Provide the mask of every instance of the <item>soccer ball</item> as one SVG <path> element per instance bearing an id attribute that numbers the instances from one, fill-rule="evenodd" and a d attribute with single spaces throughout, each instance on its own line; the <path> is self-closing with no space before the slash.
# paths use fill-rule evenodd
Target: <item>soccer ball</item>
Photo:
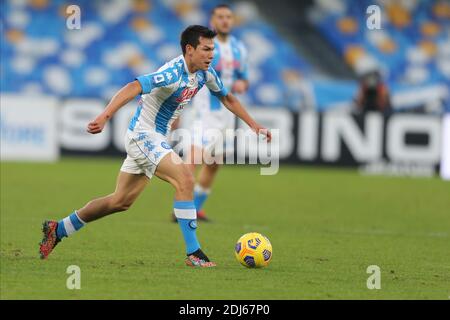
<path id="1" fill-rule="evenodd" d="M 255 268 L 264 267 L 268 265 L 271 260 L 272 256 L 272 246 L 268 238 L 259 233 L 254 232 L 248 233 L 240 237 L 235 246 L 235 255 L 238 261 L 244 266 L 250 268 Z"/>

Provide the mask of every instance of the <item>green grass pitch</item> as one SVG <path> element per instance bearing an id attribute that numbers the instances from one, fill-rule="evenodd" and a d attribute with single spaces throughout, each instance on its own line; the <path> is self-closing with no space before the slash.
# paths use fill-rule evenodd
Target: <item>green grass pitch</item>
<path id="1" fill-rule="evenodd" d="M 1 299 L 450 299 L 450 184 L 435 178 L 401 178 L 360 176 L 356 170 L 321 169 L 306 167 L 283 166 L 276 176 L 261 176 L 257 166 L 227 166 L 220 173 L 205 209 L 214 223 L 199 223 L 198 236 L 204 250 L 219 266 L 212 269 L 195 269 L 184 266 L 184 246 L 179 226 L 169 220 L 173 199 L 173 191 L 170 185 L 155 178 L 129 211 L 110 216 L 90 224 L 71 237 L 62 241 L 48 259 L 43 261 L 38 258 L 38 244 L 41 239 L 41 223 L 45 218 L 61 219 L 90 200 L 113 191 L 122 159 L 94 159 L 65 158 L 57 164 L 1 163 Z M 260 232 L 271 240 L 274 252 L 271 264 L 264 269 L 248 269 L 241 266 L 234 257 L 234 243 L 243 234 L 252 231 Z M 70 290 L 66 288 L 67 268 L 72 264 L 81 268 L 81 290 Z M 381 289 L 368 290 L 366 284 L 369 275 L 366 271 L 369 265 L 378 265 L 381 271 Z"/>

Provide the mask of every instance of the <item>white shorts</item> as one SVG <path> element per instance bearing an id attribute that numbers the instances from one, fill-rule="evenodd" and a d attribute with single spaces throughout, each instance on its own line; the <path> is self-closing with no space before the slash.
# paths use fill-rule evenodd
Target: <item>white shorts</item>
<path id="1" fill-rule="evenodd" d="M 215 156 L 224 155 L 233 153 L 234 149 L 234 131 L 232 130 L 228 132 L 226 129 L 221 129 L 210 127 L 206 125 L 200 121 L 196 121 L 193 126 L 189 129 L 192 137 L 191 141 L 191 145 L 198 147 L 202 149 L 210 155 Z"/>
<path id="2" fill-rule="evenodd" d="M 173 151 L 165 136 L 156 132 L 145 132 L 135 133 L 128 130 L 125 139 L 125 148 L 127 153 L 127 157 L 124 161 L 120 170 L 127 173 L 134 174 L 145 174 L 147 177 L 152 178 L 161 159 L 166 155 Z"/>

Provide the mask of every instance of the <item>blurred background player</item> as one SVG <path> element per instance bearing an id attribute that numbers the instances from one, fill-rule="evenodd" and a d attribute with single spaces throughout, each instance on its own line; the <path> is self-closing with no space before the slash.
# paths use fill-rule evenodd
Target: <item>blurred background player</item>
<path id="1" fill-rule="evenodd" d="M 358 93 L 356 99 L 356 105 L 357 111 L 362 113 L 374 111 L 383 113 L 387 115 L 392 112 L 389 90 L 387 86 L 383 81 L 379 70 L 373 70 L 363 74 L 360 78 L 360 85 Z"/>
<path id="2" fill-rule="evenodd" d="M 45 221 L 43 225 L 44 236 L 40 246 L 40 254 L 43 259 L 47 258 L 54 248 L 61 240 L 77 231 L 87 223 L 96 220 L 113 213 L 127 210 L 137 198 L 154 175 L 171 184 L 175 189 L 174 212 L 178 220 L 185 241 L 187 257 L 185 262 L 188 266 L 209 267 L 215 266 L 202 251 L 196 236 L 196 211 L 193 199 L 194 180 L 191 171 L 173 151 L 166 138 L 172 124 L 199 89 L 206 85 L 213 94 L 219 97 L 224 105 L 250 126 L 257 133 L 264 129 L 251 118 L 236 98 L 224 88 L 215 71 L 210 67 L 213 57 L 215 31 L 199 25 L 186 28 L 181 37 L 181 46 L 183 54 L 167 63 L 156 72 L 137 77 L 135 81 L 129 83 L 116 93 L 104 111 L 93 121 L 89 123 L 87 131 L 92 134 L 101 133 L 106 123 L 119 109 L 140 94 L 142 97 L 128 128 L 125 145 L 127 156 L 120 170 L 115 193 L 88 202 L 85 206 L 59 221 Z M 269 139 L 271 134 L 266 132 Z"/>
<path id="3" fill-rule="evenodd" d="M 233 152 L 233 145 L 224 143 L 222 139 L 216 141 L 212 134 L 208 134 L 207 130 L 220 130 L 224 137 L 226 129 L 235 129 L 235 115 L 221 104 L 220 100 L 203 88 L 193 100 L 191 106 L 180 120 L 180 127 L 190 129 L 192 138 L 190 150 L 186 160 L 195 176 L 196 164 L 195 159 L 201 159 L 206 150 L 210 154 L 214 154 L 215 157 Z M 212 9 L 210 20 L 210 25 L 216 32 L 214 56 L 212 66 L 223 82 L 225 88 L 233 93 L 242 94 L 246 92 L 249 86 L 246 59 L 247 53 L 243 43 L 230 34 L 234 23 L 233 10 L 226 4 L 219 4 Z M 197 211 L 197 216 L 199 220 L 209 221 L 202 208 L 210 193 L 215 178 L 220 167 L 218 163 L 209 161 L 202 164 L 196 180 L 194 191 L 194 200 Z M 177 221 L 173 214 L 173 222 Z M 196 137 L 197 133 L 202 137 Z"/>

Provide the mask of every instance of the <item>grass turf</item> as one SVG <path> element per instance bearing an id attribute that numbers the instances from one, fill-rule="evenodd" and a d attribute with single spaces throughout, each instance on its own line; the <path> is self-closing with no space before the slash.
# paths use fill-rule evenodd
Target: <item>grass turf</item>
<path id="1" fill-rule="evenodd" d="M 225 167 L 220 173 L 213 192 L 205 208 L 213 223 L 199 223 L 198 236 L 204 250 L 219 266 L 213 269 L 195 269 L 184 266 L 184 244 L 178 226 L 170 222 L 173 193 L 171 186 L 155 178 L 128 212 L 119 213 L 94 222 L 59 244 L 47 261 L 38 258 L 38 244 L 41 239 L 41 223 L 45 218 L 61 219 L 93 198 L 112 192 L 122 159 L 94 159 L 65 158 L 57 164 L 1 163 L 1 299 L 450 299 L 450 185 L 437 179 L 417 179 L 361 176 L 356 171 L 285 166 L 274 176 L 260 176 L 258 167 L 246 166 Z M 261 232 L 271 240 L 274 252 L 271 264 L 265 269 L 245 269 L 234 258 L 234 243 L 241 235 L 251 231 Z M 66 288 L 67 268 L 72 264 L 81 268 L 81 290 L 70 290 Z M 368 265 L 378 265 L 381 270 L 381 290 L 369 290 L 366 286 Z"/>

